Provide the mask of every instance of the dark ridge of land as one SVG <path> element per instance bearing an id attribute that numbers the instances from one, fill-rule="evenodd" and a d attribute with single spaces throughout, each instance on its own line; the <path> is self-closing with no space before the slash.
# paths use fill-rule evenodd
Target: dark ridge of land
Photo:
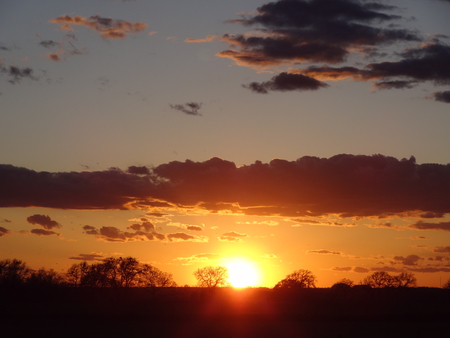
<path id="1" fill-rule="evenodd" d="M 423 288 L 344 290 L 321 289 L 283 290 L 261 288 L 237 289 L 222 288 L 213 290 L 197 288 L 107 288 L 103 289 L 89 288 L 25 288 L 0 289 L 0 337 L 7 337 L 125 337 L 184 337 L 250 338 L 281 337 L 317 338 L 342 338 L 401 337 L 414 338 L 445 337 L 450 334 L 450 290 Z"/>

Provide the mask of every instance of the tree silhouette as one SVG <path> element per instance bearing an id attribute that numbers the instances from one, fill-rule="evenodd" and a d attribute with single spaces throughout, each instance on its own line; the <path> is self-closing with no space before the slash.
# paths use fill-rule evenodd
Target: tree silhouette
<path id="1" fill-rule="evenodd" d="M 401 272 L 398 276 L 394 276 L 394 286 L 397 287 L 416 287 L 417 285 L 417 280 L 414 275 L 413 273 Z"/>
<path id="2" fill-rule="evenodd" d="M 450 278 L 443 286 L 444 289 L 450 289 Z"/>
<path id="3" fill-rule="evenodd" d="M 42 268 L 36 271 L 33 271 L 29 276 L 26 281 L 26 285 L 36 287 L 53 287 L 60 286 L 64 284 L 64 280 L 63 276 L 56 272 L 52 269 L 46 270 Z"/>
<path id="4" fill-rule="evenodd" d="M 198 286 L 203 287 L 212 288 L 224 286 L 229 286 L 228 277 L 229 279 L 228 270 L 226 267 L 220 266 L 209 266 L 202 268 L 200 268 L 193 273 L 197 281 Z"/>
<path id="5" fill-rule="evenodd" d="M 99 263 L 95 263 L 90 265 L 85 262 L 74 264 L 69 268 L 66 274 L 66 279 L 69 284 L 74 286 L 97 287 L 123 287 L 127 288 L 132 287 L 163 287 L 176 286 L 171 274 L 162 271 L 150 265 L 140 263 L 137 259 L 132 257 L 121 258 L 115 258 L 111 257 L 106 259 Z"/>
<path id="6" fill-rule="evenodd" d="M 331 289 L 336 290 L 346 290 L 351 288 L 354 286 L 354 282 L 352 280 L 345 278 L 344 278 L 334 283 L 331 287 Z"/>
<path id="7" fill-rule="evenodd" d="M 282 280 L 276 284 L 274 288 L 294 288 L 298 289 L 309 288 L 316 288 L 315 284 L 317 279 L 312 273 L 312 272 L 308 270 L 301 269 L 295 271 L 287 276 Z"/>
<path id="8" fill-rule="evenodd" d="M 23 262 L 19 260 L 15 259 L 8 259 L 0 261 L 0 285 L 7 286 L 17 286 L 23 284 L 30 275 L 30 270 L 27 265 Z"/>
<path id="9" fill-rule="evenodd" d="M 69 285 L 76 286 L 81 286 L 83 281 L 88 273 L 90 268 L 86 261 L 82 261 L 84 262 L 74 264 L 67 270 L 66 275 L 66 281 Z"/>
<path id="10" fill-rule="evenodd" d="M 137 285 L 143 287 L 176 287 L 177 285 L 173 279 L 172 274 L 164 272 L 148 264 L 143 264 L 140 269 L 140 274 L 139 272 L 138 278 Z"/>
<path id="11" fill-rule="evenodd" d="M 393 276 L 388 273 L 384 271 L 379 271 L 372 274 L 368 276 L 361 281 L 361 284 L 368 285 L 373 288 L 402 287 L 417 287 L 417 280 L 414 275 L 415 274 L 403 272 L 396 276 Z"/>

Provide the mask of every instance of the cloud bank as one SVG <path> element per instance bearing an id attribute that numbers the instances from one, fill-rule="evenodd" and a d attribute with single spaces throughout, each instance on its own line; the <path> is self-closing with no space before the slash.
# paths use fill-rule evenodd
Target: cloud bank
<path id="1" fill-rule="evenodd" d="M 267 163 L 257 162 L 238 167 L 232 162 L 216 158 L 201 162 L 186 161 L 182 162 L 175 161 L 157 166 L 146 174 L 134 174 L 115 168 L 103 171 L 89 172 L 67 172 L 57 173 L 39 172 L 10 165 L 0 165 L 0 207 L 42 207 L 66 209 L 122 209 L 145 208 L 152 212 L 160 212 L 164 209 L 180 209 L 186 212 L 193 211 L 255 215 L 298 217 L 314 217 L 332 214 L 342 217 L 365 217 L 369 216 L 384 217 L 408 214 L 442 216 L 450 211 L 450 164 L 417 164 L 414 157 L 399 160 L 392 157 L 380 155 L 358 155 L 342 154 L 327 158 L 305 156 L 293 161 L 275 159 Z M 418 230 L 434 229 L 439 230 L 448 230 L 448 223 L 427 223 L 419 222 L 409 227 Z M 122 234 L 120 238 L 125 239 L 126 235 Z M 134 227 L 146 227 L 142 224 Z"/>

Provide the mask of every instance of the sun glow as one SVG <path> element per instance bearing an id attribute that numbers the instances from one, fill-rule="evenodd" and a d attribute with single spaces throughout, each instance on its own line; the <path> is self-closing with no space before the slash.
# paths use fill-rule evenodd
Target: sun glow
<path id="1" fill-rule="evenodd" d="M 255 263 L 245 259 L 241 258 L 237 258 L 231 260 L 224 265 L 228 268 L 229 276 L 229 281 L 232 286 L 238 288 L 253 286 L 259 285 L 261 277 L 259 269 L 255 265 Z"/>

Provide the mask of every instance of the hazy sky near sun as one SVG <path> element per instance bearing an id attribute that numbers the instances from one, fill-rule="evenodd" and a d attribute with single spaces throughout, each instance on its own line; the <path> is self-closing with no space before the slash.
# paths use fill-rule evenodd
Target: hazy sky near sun
<path id="1" fill-rule="evenodd" d="M 450 0 L 355 1 L 351 0 L 239 0 L 139 1 L 101 0 L 57 1 L 5 0 L 0 3 L 0 164 L 0 253 L 0 258 L 19 258 L 35 265 L 63 269 L 79 259 L 98 259 L 112 255 L 133 255 L 174 274 L 176 282 L 193 284 L 192 270 L 203 265 L 220 263 L 240 254 L 258 263 L 266 275 L 264 285 L 271 286 L 294 269 L 313 269 L 324 287 L 343 276 L 358 281 L 371 271 L 416 271 L 422 284 L 438 286 L 438 276 L 449 277 L 449 184 L 450 142 Z"/>

